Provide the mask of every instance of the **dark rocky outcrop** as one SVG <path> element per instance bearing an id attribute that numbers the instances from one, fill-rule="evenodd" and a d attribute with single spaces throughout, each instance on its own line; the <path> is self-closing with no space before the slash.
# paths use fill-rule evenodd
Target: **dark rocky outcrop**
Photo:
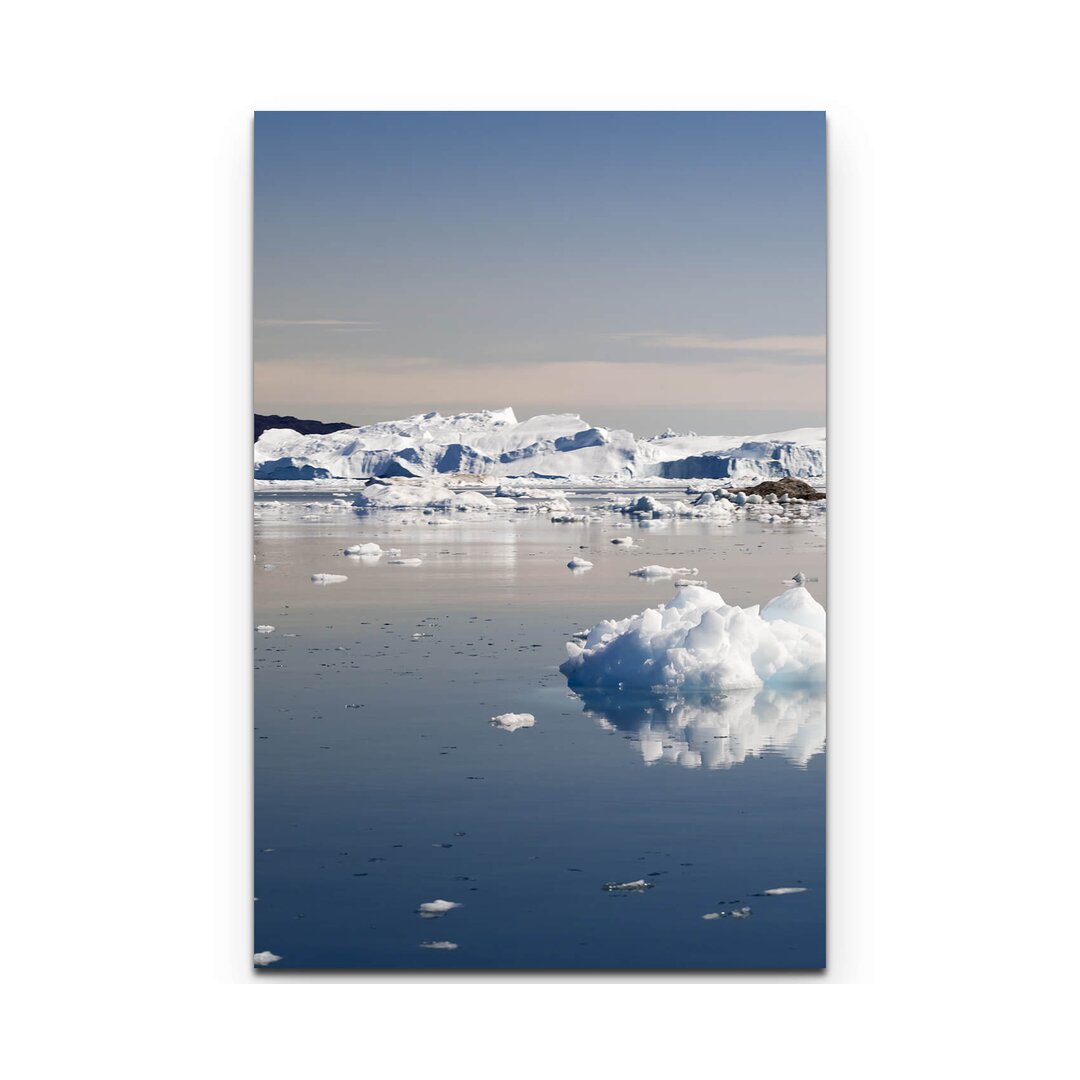
<path id="1" fill-rule="evenodd" d="M 346 422 L 325 422 L 301 419 L 291 416 L 254 414 L 254 439 L 256 443 L 264 431 L 277 428 L 294 430 L 303 435 L 316 434 L 327 434 L 337 431 L 351 428 L 357 426 Z"/>
<path id="2" fill-rule="evenodd" d="M 786 477 L 779 480 L 768 480 L 753 486 L 736 489 L 736 493 L 741 492 L 748 495 L 757 494 L 763 497 L 769 495 L 781 496 L 786 495 L 790 498 L 796 498 L 812 501 L 826 498 L 826 493 L 817 490 L 805 481 L 791 477 Z"/>

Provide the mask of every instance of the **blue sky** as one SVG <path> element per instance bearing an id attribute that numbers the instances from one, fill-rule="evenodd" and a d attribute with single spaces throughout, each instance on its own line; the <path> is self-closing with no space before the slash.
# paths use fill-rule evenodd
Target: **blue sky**
<path id="1" fill-rule="evenodd" d="M 255 125 L 255 323 L 256 409 L 361 423 L 435 409 L 446 412 L 513 405 L 521 416 L 550 411 L 577 411 L 593 423 L 631 428 L 642 434 L 672 426 L 710 432 L 750 433 L 825 422 L 825 126 L 823 113 L 292 113 L 258 113 Z"/>

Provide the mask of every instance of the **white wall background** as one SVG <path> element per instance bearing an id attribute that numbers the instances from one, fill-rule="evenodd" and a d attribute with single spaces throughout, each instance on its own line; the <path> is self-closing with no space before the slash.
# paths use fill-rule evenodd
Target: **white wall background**
<path id="1" fill-rule="evenodd" d="M 722 1073 L 878 1076 L 1060 1073 L 1067 988 L 1075 982 L 1076 536 L 1077 190 L 1075 11 L 1062 3 L 664 3 L 186 3 L 101 2 L 24 5 L 8 14 L 3 55 L 4 456 L 6 469 L 4 825 L 3 950 L 13 1076 L 72 1076 L 92 1067 L 114 1077 L 251 1075 L 502 1076 Z M 249 974 L 249 375 L 248 366 L 250 119 L 254 108 L 824 108 L 829 112 L 831 461 L 830 968 L 827 976 L 413 978 L 257 978 Z"/>

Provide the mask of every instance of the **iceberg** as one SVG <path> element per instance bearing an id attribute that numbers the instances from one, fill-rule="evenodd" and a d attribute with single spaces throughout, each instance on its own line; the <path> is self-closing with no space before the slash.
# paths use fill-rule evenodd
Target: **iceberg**
<path id="1" fill-rule="evenodd" d="M 446 416 L 433 412 L 357 427 L 304 434 L 289 428 L 264 429 L 254 447 L 255 478 L 263 482 L 330 480 L 336 488 L 342 481 L 366 478 L 428 478 L 440 474 L 527 479 L 530 486 L 511 486 L 499 492 L 534 491 L 533 484 L 554 480 L 606 478 L 624 480 L 636 477 L 665 479 L 710 478 L 736 481 L 781 479 L 785 477 L 822 478 L 825 474 L 825 429 L 812 428 L 750 436 L 674 436 L 638 439 L 631 431 L 595 426 L 576 414 L 544 414 L 519 422 L 512 407 Z"/>
<path id="2" fill-rule="evenodd" d="M 763 687 L 793 687 L 822 685 L 825 680 L 825 611 L 803 586 L 795 586 L 760 610 L 757 605 L 746 608 L 727 604 L 719 593 L 700 586 L 680 587 L 667 603 L 619 621 L 605 620 L 592 628 L 584 642 L 567 642 L 568 659 L 559 667 L 571 687 L 641 688 L 660 690 L 736 690 Z M 635 573 L 650 577 L 669 568 L 645 567 Z"/>

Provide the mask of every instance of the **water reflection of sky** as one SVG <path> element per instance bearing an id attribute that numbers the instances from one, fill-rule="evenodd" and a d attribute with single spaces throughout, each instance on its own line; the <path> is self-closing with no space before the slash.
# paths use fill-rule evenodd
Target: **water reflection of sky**
<path id="1" fill-rule="evenodd" d="M 586 714 L 607 730 L 615 729 L 633 735 L 645 765 L 671 761 L 685 768 L 727 769 L 769 752 L 783 757 L 792 764 L 804 768 L 812 757 L 825 749 L 825 693 L 815 690 L 746 690 L 723 693 L 687 695 L 679 694 L 659 695 L 628 691 L 585 688 L 576 690 Z"/>

